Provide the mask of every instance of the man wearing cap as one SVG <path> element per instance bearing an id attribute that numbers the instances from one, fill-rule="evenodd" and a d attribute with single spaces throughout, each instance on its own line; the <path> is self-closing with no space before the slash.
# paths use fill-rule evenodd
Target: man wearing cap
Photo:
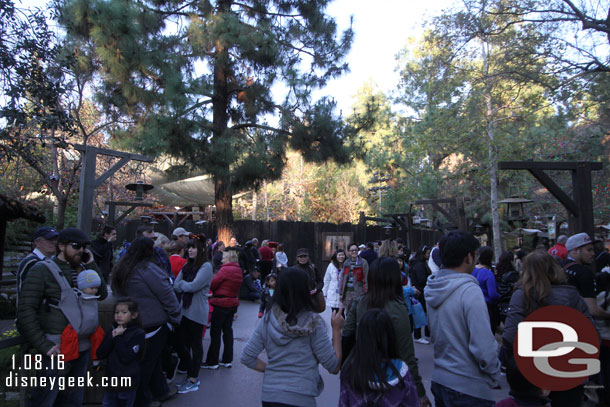
<path id="1" fill-rule="evenodd" d="M 61 296 L 61 287 L 44 261 L 38 262 L 29 271 L 23 282 L 20 301 L 17 310 L 17 328 L 30 346 L 32 352 L 43 355 L 42 368 L 36 373 L 47 378 L 47 383 L 51 383 L 50 377 L 56 378 L 60 376 L 75 377 L 84 377 L 89 359 L 90 342 L 84 337 L 79 348 L 79 357 L 65 365 L 65 370 L 61 371 L 57 369 L 58 356 L 60 347 L 52 338 L 59 337 L 69 322 L 58 306 Z M 87 248 L 89 240 L 81 230 L 74 228 L 66 228 L 58 234 L 57 255 L 50 260 L 58 266 L 63 276 L 72 287 L 76 287 L 77 276 L 84 268 L 96 271 L 100 277 L 101 282 L 98 293 L 100 301 L 108 296 L 106 283 L 94 262 L 92 254 Z M 55 386 L 33 388 L 29 405 L 39 407 L 58 405 L 82 405 L 84 387 L 73 386 L 60 390 L 56 383 Z"/>
<path id="2" fill-rule="evenodd" d="M 567 239 L 566 246 L 568 253 L 566 259 L 561 264 L 568 278 L 568 284 L 575 286 L 587 305 L 592 316 L 599 318 L 610 319 L 610 312 L 605 311 L 598 306 L 596 299 L 596 291 L 594 273 L 589 266 L 595 261 L 595 255 L 593 246 L 593 242 L 587 233 L 578 233 Z"/>
<path id="3" fill-rule="evenodd" d="M 36 230 L 33 237 L 33 242 L 34 250 L 21 261 L 18 267 L 16 276 L 17 278 L 17 293 L 19 298 L 23 282 L 29 271 L 38 261 L 50 259 L 56 252 L 56 248 L 58 233 L 54 228 L 47 226 L 43 226 Z"/>
<path id="4" fill-rule="evenodd" d="M 177 227 L 172 233 L 172 238 L 181 242 L 186 246 L 188 240 L 191 233 L 187 231 L 183 228 L 181 227 Z"/>

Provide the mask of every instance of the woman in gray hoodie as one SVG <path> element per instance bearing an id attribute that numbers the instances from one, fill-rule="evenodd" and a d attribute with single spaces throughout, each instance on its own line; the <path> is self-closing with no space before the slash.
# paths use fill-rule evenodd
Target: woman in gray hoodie
<path id="1" fill-rule="evenodd" d="M 341 331 L 344 321 L 340 311 L 334 312 L 331 319 L 332 333 L 332 345 L 322 318 L 313 311 L 309 295 L 309 278 L 306 272 L 298 268 L 290 267 L 279 275 L 271 309 L 257 326 L 241 354 L 241 361 L 244 365 L 264 373 L 262 392 L 262 405 L 316 407 L 315 398 L 322 392 L 323 382 L 318 369 L 318 362 L 332 374 L 338 373 L 341 362 Z M 258 357 L 264 349 L 268 359 L 266 363 Z"/>

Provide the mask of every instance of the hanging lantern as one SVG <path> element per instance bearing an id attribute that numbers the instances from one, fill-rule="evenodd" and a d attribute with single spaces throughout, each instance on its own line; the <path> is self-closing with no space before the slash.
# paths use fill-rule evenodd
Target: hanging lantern
<path id="1" fill-rule="evenodd" d="M 522 222 L 527 222 L 528 218 L 525 214 L 523 204 L 532 202 L 534 201 L 521 197 L 513 196 L 498 202 L 499 204 L 503 204 L 507 205 L 507 208 L 505 218 L 508 222 L 513 222 L 517 221 Z"/>
<path id="2" fill-rule="evenodd" d="M 147 184 L 141 181 L 137 181 L 136 183 L 128 184 L 125 187 L 127 190 L 134 191 L 135 195 L 134 200 L 137 201 L 141 201 L 144 199 L 144 195 L 150 190 L 154 188 L 154 186 L 150 184 Z"/>

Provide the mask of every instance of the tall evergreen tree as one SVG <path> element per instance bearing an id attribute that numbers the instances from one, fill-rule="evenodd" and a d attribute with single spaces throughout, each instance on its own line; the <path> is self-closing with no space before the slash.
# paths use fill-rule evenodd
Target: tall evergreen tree
<path id="1" fill-rule="evenodd" d="M 334 102 L 329 98 L 313 103 L 310 93 L 347 69 L 344 59 L 351 45 L 353 33 L 349 28 L 339 38 L 334 20 L 323 14 L 329 0 L 220 0 L 180 1 L 144 0 L 127 2 L 120 0 L 67 0 L 61 6 L 61 20 L 69 36 L 84 42 L 78 53 L 96 60 L 103 83 L 98 93 L 110 112 L 127 116 L 133 124 L 117 127 L 113 135 L 119 144 L 151 154 L 165 152 L 182 158 L 185 166 L 214 175 L 218 238 L 228 240 L 232 223 L 232 198 L 234 191 L 279 178 L 284 167 L 286 147 L 302 152 L 306 160 L 319 162 L 333 157 L 340 162 L 347 160 L 346 138 L 354 127 L 346 127 L 341 120 L 333 115 Z M 277 95 L 283 93 L 282 101 Z"/>

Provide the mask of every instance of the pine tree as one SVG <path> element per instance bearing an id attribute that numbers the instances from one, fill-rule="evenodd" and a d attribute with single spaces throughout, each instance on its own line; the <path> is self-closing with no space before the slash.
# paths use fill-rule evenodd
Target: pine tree
<path id="1" fill-rule="evenodd" d="M 344 163 L 348 157 L 346 139 L 353 127 L 346 127 L 341 120 L 333 115 L 334 103 L 330 98 L 313 103 L 311 91 L 323 87 L 329 79 L 339 76 L 347 69 L 344 59 L 351 45 L 353 33 L 349 28 L 338 37 L 335 21 L 323 13 L 330 0 L 159 1 L 74 0 L 65 2 L 60 11 L 60 20 L 69 36 L 83 42 L 79 51 L 96 61 L 103 83 L 98 89 L 99 96 L 110 112 L 125 117 L 127 123 L 114 129 L 113 137 L 119 145 L 151 154 L 166 153 L 183 158 L 184 168 L 197 169 L 213 175 L 215 186 L 216 218 L 219 239 L 228 240 L 232 223 L 232 195 L 237 190 L 259 186 L 263 181 L 276 179 L 282 174 L 287 147 L 301 152 L 306 160 L 319 162 L 332 158 Z M 283 100 L 278 100 L 277 93 L 284 93 Z"/>

